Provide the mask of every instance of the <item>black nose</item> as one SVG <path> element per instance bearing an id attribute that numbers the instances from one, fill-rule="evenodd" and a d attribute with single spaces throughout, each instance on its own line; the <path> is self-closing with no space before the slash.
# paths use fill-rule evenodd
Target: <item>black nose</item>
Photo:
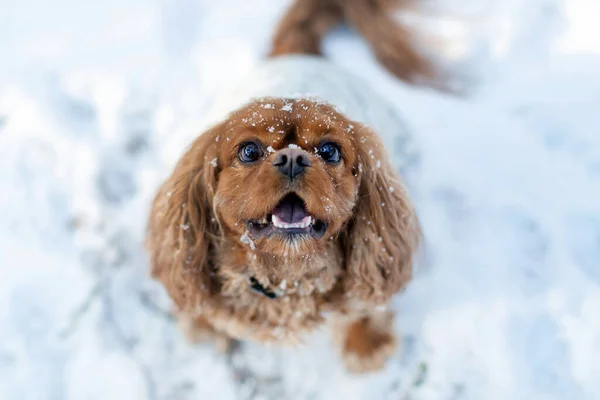
<path id="1" fill-rule="evenodd" d="M 286 148 L 278 152 L 272 166 L 277 167 L 280 172 L 292 179 L 304 172 L 305 168 L 311 166 L 311 163 L 306 152 L 304 150 L 293 148 Z"/>

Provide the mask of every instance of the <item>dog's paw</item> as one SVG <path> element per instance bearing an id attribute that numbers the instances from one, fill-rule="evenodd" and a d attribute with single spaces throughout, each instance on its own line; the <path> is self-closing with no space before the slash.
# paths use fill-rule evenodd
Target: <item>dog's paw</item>
<path id="1" fill-rule="evenodd" d="M 366 317 L 365 319 L 352 323 L 347 329 L 346 337 L 343 346 L 343 360 L 348 370 L 354 373 L 364 373 L 376 371 L 383 368 L 387 360 L 396 352 L 397 346 L 396 338 L 391 330 L 378 330 L 370 324 Z"/>

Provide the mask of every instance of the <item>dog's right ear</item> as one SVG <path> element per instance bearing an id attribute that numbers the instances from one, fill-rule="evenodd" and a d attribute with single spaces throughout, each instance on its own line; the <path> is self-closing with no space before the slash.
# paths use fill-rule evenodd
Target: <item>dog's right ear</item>
<path id="1" fill-rule="evenodd" d="M 220 124 L 205 132 L 196 139 L 176 166 L 170 177 L 164 182 L 154 200 L 151 211 L 146 242 L 151 258 L 152 275 L 164 285 L 169 295 L 180 310 L 193 309 L 216 292 L 215 284 L 211 278 L 211 273 L 214 268 L 213 258 L 220 234 L 213 210 L 213 202 L 219 169 L 217 137 L 224 127 Z"/>

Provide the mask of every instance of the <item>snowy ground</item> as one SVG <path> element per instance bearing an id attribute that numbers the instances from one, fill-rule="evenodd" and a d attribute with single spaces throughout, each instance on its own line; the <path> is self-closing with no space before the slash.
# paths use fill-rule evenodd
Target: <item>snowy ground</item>
<path id="1" fill-rule="evenodd" d="M 142 1 L 0 0 L 0 341 L 0 399 L 326 399 L 600 399 L 600 91 L 600 3 L 596 0 L 503 0 L 427 1 L 437 15 L 413 21 L 425 30 L 442 31 L 458 40 L 443 56 L 463 75 L 479 78 L 478 89 L 463 99 L 405 86 L 382 71 L 359 38 L 341 28 L 325 43 L 328 56 L 366 79 L 398 107 L 422 148 L 420 177 L 412 188 L 427 239 L 426 254 L 416 280 L 396 302 L 400 315 L 396 325 L 404 346 L 383 372 L 363 377 L 348 376 L 324 336 L 317 334 L 308 347 L 282 350 L 247 344 L 226 357 L 209 347 L 186 345 L 167 311 L 169 304 L 161 288 L 147 278 L 147 263 L 141 245 L 150 196 L 189 140 L 203 128 L 203 117 L 215 94 L 225 82 L 259 62 L 279 14 L 286 8 L 288 1 L 201 0 Z"/>

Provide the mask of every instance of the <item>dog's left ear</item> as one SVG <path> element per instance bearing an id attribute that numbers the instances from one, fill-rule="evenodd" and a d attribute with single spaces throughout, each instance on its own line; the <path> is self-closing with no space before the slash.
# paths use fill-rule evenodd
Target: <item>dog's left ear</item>
<path id="1" fill-rule="evenodd" d="M 411 278 L 413 257 L 418 247 L 421 234 L 418 219 L 405 190 L 388 159 L 383 145 L 378 136 L 367 127 L 357 130 L 358 161 L 355 168 L 359 182 L 358 198 L 353 219 L 349 223 L 343 244 L 344 248 L 345 266 L 344 290 L 347 295 L 372 303 L 383 303 L 408 283 Z"/>
<path id="2" fill-rule="evenodd" d="M 211 298 L 216 291 L 213 275 L 216 266 L 213 260 L 214 254 L 219 244 L 220 233 L 218 224 L 213 211 L 213 200 L 216 188 L 218 171 L 217 154 L 218 137 L 223 129 L 221 124 L 205 132 L 196 139 L 178 163 L 170 177 L 163 183 L 153 203 L 149 223 L 146 244 L 150 253 L 150 260 L 153 276 L 162 282 L 170 296 L 180 310 L 194 310 L 203 302 Z"/>

